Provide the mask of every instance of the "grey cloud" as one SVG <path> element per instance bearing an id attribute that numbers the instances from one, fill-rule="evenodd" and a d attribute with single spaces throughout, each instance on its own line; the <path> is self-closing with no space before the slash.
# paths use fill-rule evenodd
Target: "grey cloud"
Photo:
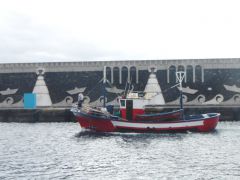
<path id="1" fill-rule="evenodd" d="M 0 29 L 0 62 L 25 61 L 53 61 L 64 60 L 68 61 L 75 60 L 94 60 L 107 58 L 111 58 L 124 57 L 124 54 L 122 52 L 110 51 L 103 49 L 105 48 L 98 47 L 93 43 L 89 42 L 85 42 L 80 39 L 76 39 L 66 34 L 62 34 L 58 29 L 52 29 L 46 26 L 44 26 L 27 16 L 16 14 L 8 18 L 7 24 L 3 25 L 5 26 Z"/>

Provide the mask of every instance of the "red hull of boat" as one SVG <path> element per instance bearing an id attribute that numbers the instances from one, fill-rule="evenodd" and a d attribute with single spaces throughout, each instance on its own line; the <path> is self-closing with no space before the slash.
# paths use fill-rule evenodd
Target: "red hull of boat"
<path id="1" fill-rule="evenodd" d="M 93 130 L 101 132 L 114 132 L 115 130 L 115 128 L 110 120 L 98 119 L 97 120 L 92 118 L 81 117 L 77 117 L 78 122 L 79 122 L 81 127 L 87 129 Z"/>
<path id="2" fill-rule="evenodd" d="M 200 119 L 184 120 L 169 122 L 154 123 L 154 122 L 149 123 L 149 122 L 128 121 L 118 120 L 105 119 L 103 118 L 101 119 L 92 117 L 82 116 L 77 115 L 77 119 L 80 124 L 82 128 L 88 129 L 100 132 L 161 132 L 184 131 L 188 131 L 209 132 L 215 129 L 219 120 L 219 118 L 220 114 L 215 113 L 215 115 L 211 117 L 211 116 Z"/>

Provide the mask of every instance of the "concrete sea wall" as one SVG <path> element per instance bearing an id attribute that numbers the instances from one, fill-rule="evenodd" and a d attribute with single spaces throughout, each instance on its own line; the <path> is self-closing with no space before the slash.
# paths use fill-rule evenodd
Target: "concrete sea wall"
<path id="1" fill-rule="evenodd" d="M 49 122 L 76 122 L 76 120 L 72 113 L 71 113 L 69 109 L 60 108 L 48 109 L 44 108 L 46 109 L 0 109 L 0 122 L 13 122 L 30 123 Z"/>
<path id="2" fill-rule="evenodd" d="M 70 110 L 70 109 L 61 108 L 57 108 L 51 109 L 43 108 L 45 109 L 0 109 L 0 122 L 5 122 L 10 123 L 8 122 L 29 123 L 35 123 L 54 122 L 77 122 L 76 118 L 74 116 Z M 220 120 L 221 121 L 236 121 L 240 120 L 240 107 L 227 108 L 217 107 L 207 107 L 203 108 L 191 107 L 186 107 L 185 110 L 185 114 L 195 114 L 211 112 L 217 112 L 221 113 Z M 168 107 L 163 111 L 170 111 L 176 108 L 176 107 Z"/>
<path id="3" fill-rule="evenodd" d="M 150 69 L 154 68 L 166 103 L 166 108 L 169 106 L 177 106 L 179 102 L 179 91 L 177 87 L 169 88 L 176 84 L 175 72 L 181 70 L 186 72 L 186 77 L 183 82 L 184 92 L 183 96 L 186 107 L 192 109 L 191 107 L 199 107 L 192 111 L 197 113 L 206 107 L 214 108 L 222 112 L 222 117 L 231 117 L 223 119 L 237 120 L 240 112 L 235 110 L 240 106 L 240 58 L 229 58 L 225 59 L 190 59 L 168 60 L 140 60 L 118 61 L 108 61 L 68 62 L 32 63 L 24 63 L 0 64 L 0 117 L 1 121 L 17 121 L 22 122 L 31 121 L 35 122 L 54 121 L 68 121 L 67 118 L 71 115 L 66 115 L 73 103 L 76 103 L 78 93 L 82 92 L 86 99 L 85 102 L 94 105 L 102 105 L 102 88 L 100 82 L 103 77 L 103 67 L 107 66 L 107 77 L 109 84 L 106 89 L 107 91 L 107 104 L 116 104 L 116 98 L 125 90 L 127 82 L 131 82 L 131 87 L 136 91 L 143 91 L 146 85 L 149 75 Z M 37 93 L 37 105 L 36 109 L 30 110 L 24 109 L 24 93 Z M 29 119 L 23 119 L 29 115 Z M 70 118 L 70 121 L 75 121 Z"/>

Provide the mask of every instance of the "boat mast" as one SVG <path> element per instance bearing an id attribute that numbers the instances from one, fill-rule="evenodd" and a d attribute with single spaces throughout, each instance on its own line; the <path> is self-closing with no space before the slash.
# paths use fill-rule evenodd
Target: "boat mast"
<path id="1" fill-rule="evenodd" d="M 104 66 L 103 77 L 103 96 L 104 100 L 103 101 L 103 107 L 106 107 L 106 94 L 105 90 L 106 84 L 106 66 Z"/>
<path id="2" fill-rule="evenodd" d="M 182 86 L 182 82 L 185 77 L 185 71 L 177 71 L 176 74 L 177 80 L 179 83 L 180 88 L 179 86 L 180 93 L 180 109 L 183 110 L 183 97 Z M 184 115 L 183 116 L 184 112 L 183 111 L 182 115 L 182 119 Z"/>

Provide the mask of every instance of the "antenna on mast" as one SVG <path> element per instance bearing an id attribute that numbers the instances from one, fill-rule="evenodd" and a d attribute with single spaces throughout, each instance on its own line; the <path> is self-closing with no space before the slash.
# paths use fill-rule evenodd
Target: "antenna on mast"
<path id="1" fill-rule="evenodd" d="M 177 70 L 176 75 L 177 80 L 179 83 L 180 88 L 179 86 L 180 94 L 180 109 L 183 110 L 183 99 L 182 84 L 183 79 L 184 80 L 186 72 L 184 71 L 178 71 Z M 182 119 L 183 119 L 184 113 L 183 111 L 182 115 Z"/>

